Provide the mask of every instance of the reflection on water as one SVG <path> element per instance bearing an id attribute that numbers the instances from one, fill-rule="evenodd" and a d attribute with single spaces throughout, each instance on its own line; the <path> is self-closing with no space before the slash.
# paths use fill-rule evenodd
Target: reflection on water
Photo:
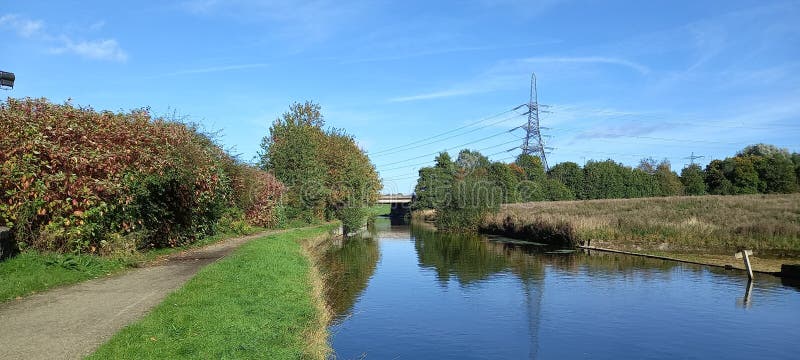
<path id="1" fill-rule="evenodd" d="M 368 280 L 374 272 L 380 256 L 378 248 L 377 241 L 369 238 L 350 238 L 334 242 L 325 254 L 321 263 L 326 283 L 326 298 L 328 305 L 334 314 L 334 322 L 347 316 L 351 308 L 362 291 L 366 288 Z"/>
<path id="2" fill-rule="evenodd" d="M 800 350 L 795 334 L 800 325 L 800 291 L 771 276 L 758 275 L 751 284 L 742 272 L 601 252 L 556 254 L 550 248 L 492 241 L 480 237 L 440 234 L 428 225 L 394 226 L 387 220 L 378 220 L 364 238 L 348 240 L 330 250 L 326 258 L 329 275 L 329 300 L 339 319 L 331 326 L 331 341 L 338 358 L 460 358 L 687 358 L 793 358 Z"/>

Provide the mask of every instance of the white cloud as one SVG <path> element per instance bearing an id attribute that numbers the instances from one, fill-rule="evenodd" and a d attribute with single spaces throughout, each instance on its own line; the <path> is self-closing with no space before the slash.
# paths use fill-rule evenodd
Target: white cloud
<path id="1" fill-rule="evenodd" d="M 487 93 L 516 87 L 527 84 L 527 81 L 521 79 L 530 78 L 530 64 L 537 63 L 550 63 L 603 64 L 625 67 L 641 74 L 646 74 L 650 72 L 649 68 L 635 62 L 620 58 L 596 56 L 587 56 L 585 57 L 533 57 L 503 61 L 492 67 L 484 73 L 469 81 L 464 82 L 446 89 L 405 96 L 395 97 L 388 100 L 390 102 L 403 102 L 436 99 Z"/>
<path id="2" fill-rule="evenodd" d="M 407 96 L 396 97 L 389 99 L 389 102 L 404 102 L 435 99 L 459 96 L 468 95 L 489 91 L 487 90 L 482 91 L 475 88 L 457 88 L 448 90 L 425 93 Z"/>
<path id="3" fill-rule="evenodd" d="M 57 54 L 66 54 L 71 53 L 89 59 L 114 61 L 123 62 L 127 60 L 128 56 L 115 39 L 76 40 L 65 34 L 55 35 L 45 31 L 45 23 L 40 20 L 34 20 L 15 14 L 7 14 L 0 17 L 0 28 L 7 28 L 15 32 L 21 37 L 35 40 L 49 45 L 50 53 Z M 99 22 L 90 26 L 88 30 L 98 30 L 103 27 L 104 22 Z"/>
<path id="4" fill-rule="evenodd" d="M 59 47 L 52 48 L 51 52 L 56 54 L 71 53 L 90 59 L 118 61 L 123 62 L 127 60 L 128 56 L 126 52 L 122 50 L 116 40 L 112 39 L 105 39 L 99 40 L 74 42 L 68 38 L 63 38 L 63 44 Z"/>
<path id="5" fill-rule="evenodd" d="M 17 33 L 20 37 L 28 38 L 41 33 L 44 27 L 44 23 L 41 21 L 36 20 L 36 21 L 24 18 L 16 14 L 7 14 L 0 17 L 0 27 L 6 27 Z"/>

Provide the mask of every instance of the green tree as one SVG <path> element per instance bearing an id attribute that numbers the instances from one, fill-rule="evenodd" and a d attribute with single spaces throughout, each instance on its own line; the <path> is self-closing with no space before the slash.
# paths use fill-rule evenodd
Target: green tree
<path id="1" fill-rule="evenodd" d="M 583 193 L 584 175 L 583 171 L 579 165 L 573 162 L 563 162 L 552 167 L 548 173 L 549 177 L 559 181 L 568 187 L 573 194 L 578 198 L 583 198 Z"/>
<path id="2" fill-rule="evenodd" d="M 509 165 L 499 162 L 494 162 L 489 166 L 488 173 L 488 180 L 492 182 L 503 191 L 503 196 L 502 203 L 515 203 L 520 201 L 517 186 L 519 182 L 512 169 Z"/>
<path id="3" fill-rule="evenodd" d="M 733 192 L 736 194 L 756 194 L 761 186 L 759 177 L 754 165 L 753 162 L 754 157 L 750 156 L 738 156 L 731 159 L 733 166 L 732 172 L 730 174 L 730 180 L 733 185 Z"/>
<path id="4" fill-rule="evenodd" d="M 727 175 L 732 172 L 733 165 L 731 161 L 727 160 L 719 160 L 715 159 L 708 164 L 705 170 L 705 182 L 709 193 L 716 195 L 729 195 L 734 193 L 733 184 Z"/>
<path id="5" fill-rule="evenodd" d="M 625 197 L 628 198 L 651 197 L 660 195 L 660 189 L 658 181 L 654 173 L 650 173 L 642 169 L 640 164 L 640 167 L 634 168 L 623 167 L 619 170 L 623 175 L 625 186 Z"/>
<path id="6" fill-rule="evenodd" d="M 574 200 L 575 196 L 573 192 L 565 185 L 557 179 L 545 179 L 543 183 L 544 187 L 544 192 L 547 200 L 553 201 Z"/>
<path id="7" fill-rule="evenodd" d="M 601 161 L 602 162 L 592 161 L 588 162 L 584 167 L 584 187 L 586 199 L 624 198 L 626 195 L 626 190 L 624 173 L 625 169 L 622 165 L 618 164 L 611 160 Z"/>
<path id="8" fill-rule="evenodd" d="M 543 166 L 540 158 L 527 154 L 521 154 L 516 158 L 515 163 L 518 166 L 524 171 L 527 180 L 538 182 L 543 182 L 545 179 L 545 170 Z"/>
<path id="9" fill-rule="evenodd" d="M 462 149 L 459 154 L 455 164 L 460 170 L 463 176 L 473 176 L 480 177 L 486 175 L 486 170 L 490 163 L 487 157 L 483 155 L 479 152 L 466 149 Z"/>
<path id="10" fill-rule="evenodd" d="M 792 160 L 788 152 L 775 152 L 762 156 L 750 156 L 760 179 L 760 184 L 759 192 L 766 193 L 789 193 L 796 192 L 798 188 L 795 165 Z"/>
<path id="11" fill-rule="evenodd" d="M 528 180 L 523 180 L 518 183 L 517 188 L 517 192 L 519 195 L 520 201 L 524 202 L 543 201 L 547 199 L 544 187 L 541 183 Z"/>
<path id="12" fill-rule="evenodd" d="M 445 168 L 435 167 L 426 167 L 419 170 L 419 177 L 414 191 L 416 196 L 415 200 L 411 205 L 413 210 L 434 209 L 441 207 L 443 203 L 448 202 L 450 198 L 450 191 L 453 181 L 453 174 Z"/>
<path id="13" fill-rule="evenodd" d="M 288 189 L 284 204 L 287 218 L 299 218 L 309 222 L 324 218 L 326 197 L 330 194 L 325 186 L 326 168 L 319 154 L 323 151 L 320 148 L 324 134 L 321 128 L 324 124 L 319 105 L 312 102 L 291 104 L 290 110 L 274 121 L 270 129 L 270 134 L 262 139 L 259 164 L 262 169 L 272 171 L 278 179 L 286 185 Z"/>
<path id="14" fill-rule="evenodd" d="M 796 181 L 798 185 L 798 188 L 800 188 L 800 154 L 796 153 L 792 153 L 791 156 L 792 161 L 794 164 Z"/>
<path id="15" fill-rule="evenodd" d="M 706 193 L 705 173 L 699 165 L 695 164 L 692 164 L 682 169 L 680 177 L 680 180 L 684 188 L 684 193 L 688 195 L 705 195 Z"/>
<path id="16" fill-rule="evenodd" d="M 284 202 L 286 216 L 291 219 L 301 219 L 309 222 L 337 218 L 343 221 L 346 227 L 359 226 L 367 214 L 360 209 L 375 202 L 382 186 L 376 171 L 368 157 L 357 145 L 353 137 L 340 129 L 323 130 L 324 122 L 320 106 L 312 102 L 291 104 L 290 110 L 274 122 L 270 129 L 270 134 L 262 139 L 260 155 L 260 167 L 273 171 L 277 178 L 287 185 L 289 190 Z"/>
<path id="17" fill-rule="evenodd" d="M 498 210 L 503 197 L 503 190 L 492 182 L 469 177 L 463 180 L 456 180 L 451 188 L 452 200 L 438 205 L 436 223 L 437 227 L 445 231 L 476 231 L 485 215 Z"/>
<path id="18" fill-rule="evenodd" d="M 671 166 L 668 160 L 665 159 L 658 163 L 654 176 L 659 188 L 658 195 L 663 196 L 677 196 L 683 194 L 683 186 L 678 175 L 671 170 Z"/>

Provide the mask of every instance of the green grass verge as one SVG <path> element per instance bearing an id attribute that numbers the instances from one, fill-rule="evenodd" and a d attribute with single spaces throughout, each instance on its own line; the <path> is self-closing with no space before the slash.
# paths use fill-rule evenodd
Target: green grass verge
<path id="1" fill-rule="evenodd" d="M 237 232 L 229 232 L 206 237 L 192 244 L 174 248 L 154 249 L 140 253 L 115 256 L 103 256 L 83 254 L 68 254 L 44 253 L 32 250 L 25 251 L 13 258 L 0 262 L 0 278 L 2 282 L 0 289 L 0 302 L 6 301 L 38 292 L 57 286 L 72 284 L 91 279 L 113 274 L 123 270 L 143 264 L 165 255 L 203 246 L 233 237 L 251 234 L 266 230 L 262 228 L 249 227 Z"/>
<path id="2" fill-rule="evenodd" d="M 204 358 L 253 359 L 292 359 L 313 357 L 308 350 L 308 334 L 319 331 L 321 314 L 314 299 L 314 292 L 310 277 L 311 263 L 304 255 L 299 240 L 321 236 L 331 230 L 334 224 L 311 228 L 299 229 L 254 240 L 246 244 L 227 257 L 203 269 L 182 288 L 170 295 L 145 318 L 125 328 L 97 350 L 89 359 Z"/>
<path id="3" fill-rule="evenodd" d="M 121 258 L 107 258 L 91 255 L 67 255 L 51 253 L 41 253 L 34 251 L 26 251 L 13 258 L 0 262 L 0 279 L 2 279 L 2 286 L 0 286 L 0 302 L 16 298 L 59 285 L 70 284 L 114 273 L 134 265 L 129 259 Z"/>

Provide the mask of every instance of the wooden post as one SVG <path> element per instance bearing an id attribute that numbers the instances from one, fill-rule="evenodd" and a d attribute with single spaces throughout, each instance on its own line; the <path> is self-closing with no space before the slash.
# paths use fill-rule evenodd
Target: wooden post
<path id="1" fill-rule="evenodd" d="M 743 308 L 750 308 L 751 306 L 751 294 L 753 287 L 753 280 L 748 278 L 748 282 L 745 290 L 745 294 L 743 298 L 739 299 L 737 299 L 737 305 L 741 306 Z"/>
<path id="2" fill-rule="evenodd" d="M 751 250 L 743 250 L 741 251 L 736 253 L 735 256 L 738 260 L 738 258 L 742 258 L 743 260 L 750 279 L 753 279 L 754 277 L 749 258 L 750 257 L 748 256 L 753 254 Z"/>

